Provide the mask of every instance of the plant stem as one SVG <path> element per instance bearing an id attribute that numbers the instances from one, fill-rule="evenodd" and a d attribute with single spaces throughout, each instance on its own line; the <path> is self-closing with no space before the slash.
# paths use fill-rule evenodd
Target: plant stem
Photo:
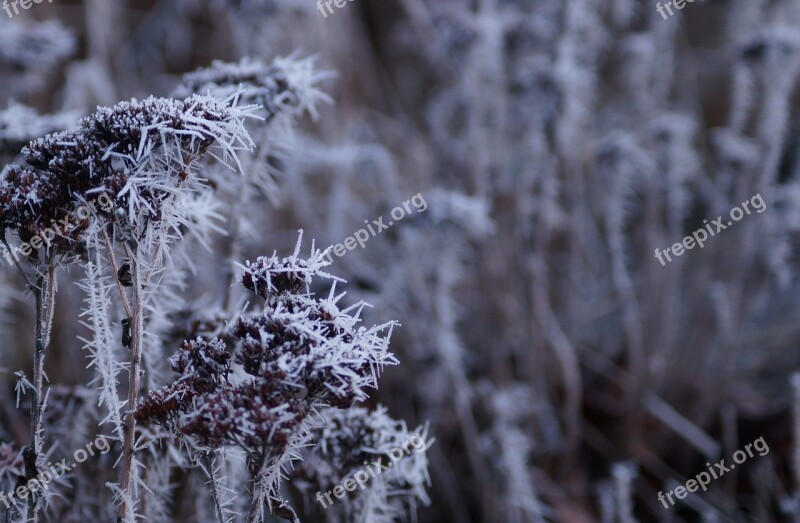
<path id="1" fill-rule="evenodd" d="M 48 260 L 45 271 L 38 276 L 36 285 L 31 289 L 34 295 L 36 311 L 33 389 L 31 403 L 31 441 L 28 451 L 28 459 L 26 459 L 26 479 L 30 480 L 38 475 L 38 469 L 37 464 L 41 447 L 41 429 L 42 419 L 45 348 L 48 346 L 53 319 L 55 296 L 55 266 Z M 38 496 L 31 495 L 28 501 L 29 509 L 28 521 L 34 523 L 38 522 Z"/>
<path id="2" fill-rule="evenodd" d="M 219 480 L 217 476 L 215 467 L 216 461 L 216 455 L 209 451 L 207 452 L 203 452 L 200 459 L 205 468 L 210 481 L 212 497 L 217 518 L 219 523 L 225 523 L 224 515 L 221 504 L 221 496 L 219 492 Z"/>
<path id="3" fill-rule="evenodd" d="M 263 508 L 265 497 L 263 484 L 264 480 L 264 472 L 267 467 L 267 463 L 273 454 L 269 446 L 262 447 L 262 449 L 258 458 L 258 464 L 255 468 L 251 468 L 251 472 L 253 476 L 253 488 L 251 504 L 247 518 L 247 523 L 263 523 Z M 293 508 L 284 500 L 276 499 L 282 503 L 277 506 L 270 506 L 270 514 L 295 523 L 301 522 Z M 276 498 L 270 498 L 275 502 Z"/>
<path id="4" fill-rule="evenodd" d="M 129 371 L 129 384 L 127 406 L 127 411 L 125 415 L 123 444 L 121 465 L 120 487 L 122 494 L 122 502 L 119 508 L 119 521 L 127 521 L 129 511 L 133 511 L 133 501 L 131 492 L 132 468 L 135 438 L 135 423 L 134 414 L 138 399 L 140 384 L 140 372 L 142 357 L 143 319 L 143 305 L 141 268 L 138 263 L 139 257 L 139 249 L 135 248 L 135 256 L 130 256 L 131 269 L 133 277 L 132 296 L 132 315 L 130 319 L 131 333 L 131 355 Z"/>
<path id="5" fill-rule="evenodd" d="M 252 471 L 253 477 L 253 488 L 251 504 L 247 518 L 247 523 L 261 523 L 262 519 L 263 506 L 263 491 L 260 480 L 267 458 L 267 449 L 262 449 L 258 464 Z"/>

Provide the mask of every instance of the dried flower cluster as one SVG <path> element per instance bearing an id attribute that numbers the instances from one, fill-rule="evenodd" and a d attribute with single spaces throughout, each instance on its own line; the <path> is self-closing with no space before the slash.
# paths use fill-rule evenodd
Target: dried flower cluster
<path id="1" fill-rule="evenodd" d="M 237 259 L 239 244 L 245 231 L 254 229 L 247 216 L 259 212 L 258 194 L 266 195 L 274 204 L 278 201 L 279 193 L 276 180 L 281 173 L 280 167 L 285 155 L 285 150 L 292 142 L 296 120 L 307 113 L 315 120 L 318 115 L 318 106 L 322 103 L 332 103 L 331 99 L 318 85 L 333 74 L 316 69 L 314 56 L 301 59 L 294 56 L 277 57 L 267 64 L 257 59 L 245 58 L 235 63 L 216 61 L 209 67 L 183 75 L 181 83 L 173 90 L 172 96 L 180 98 L 194 94 L 211 96 L 222 99 L 233 98 L 241 103 L 259 105 L 258 116 L 262 117 L 248 126 L 256 144 L 254 152 L 243 157 L 246 167 L 243 180 L 232 181 L 229 170 L 208 172 L 209 181 L 217 186 L 219 194 L 227 194 L 231 207 L 229 222 L 231 262 Z"/>
<path id="2" fill-rule="evenodd" d="M 387 349 L 393 323 L 368 328 L 360 327 L 363 302 L 341 310 L 338 305 L 345 293 L 335 296 L 335 282 L 327 299 L 316 299 L 309 293 L 314 277 L 336 279 L 321 270 L 326 264 L 320 251 L 313 248 L 309 259 L 299 258 L 301 235 L 293 255 L 286 258 L 262 257 L 244 267 L 241 283 L 265 299 L 263 311 L 241 317 L 231 323 L 224 337 L 207 340 L 200 338 L 186 343 L 170 360 L 173 370 L 180 375 L 176 382 L 150 394 L 137 408 L 136 420 L 160 425 L 188 438 L 191 445 L 217 449 L 225 445 L 240 447 L 251 456 L 251 472 L 258 473 L 259 467 L 252 464 L 286 455 L 298 436 L 304 433 L 311 413 L 324 405 L 345 409 L 367 398 L 366 388 L 377 388 L 378 375 L 383 366 L 398 363 Z"/>
<path id="3" fill-rule="evenodd" d="M 330 277 L 319 269 L 326 264 L 317 250 L 309 259 L 298 258 L 297 253 L 288 258 L 260 258 L 245 269 L 242 282 L 258 290 L 267 301 L 263 312 L 240 318 L 232 322 L 226 336 L 234 347 L 233 362 L 240 365 L 245 375 L 236 380 L 227 378 L 229 365 L 227 344 L 220 339 L 188 341 L 171 360 L 173 370 L 181 374 L 177 382 L 163 390 L 154 392 L 138 408 L 136 418 L 162 424 L 179 421 L 180 430 L 187 435 L 196 436 L 203 445 L 242 444 L 251 450 L 274 442 L 271 437 L 283 427 L 295 431 L 312 409 L 325 404 L 345 408 L 367 397 L 366 388 L 377 388 L 378 373 L 384 365 L 397 363 L 387 348 L 393 323 L 367 328 L 357 327 L 364 304 L 359 303 L 341 311 L 337 305 L 345 293 L 335 296 L 333 285 L 327 299 L 316 299 L 299 291 L 308 288 L 314 276 Z M 188 362 L 204 362 L 200 366 Z"/>
<path id="4" fill-rule="evenodd" d="M 0 229 L 13 229 L 24 242 L 104 191 L 121 208 L 128 211 L 130 221 L 147 215 L 150 220 L 161 220 L 161 202 L 173 197 L 174 189 L 188 178 L 196 161 L 214 144 L 220 144 L 224 153 L 232 157 L 236 148 L 246 146 L 235 128 L 247 113 L 212 98 L 194 96 L 183 100 L 150 98 L 140 101 L 123 102 L 111 108 L 103 108 L 93 115 L 81 120 L 76 129 L 53 134 L 36 140 L 23 150 L 25 166 L 12 165 L 4 171 L 0 184 Z M 72 229 L 73 238 L 61 238 L 60 248 L 67 249 L 78 240 L 85 227 Z"/>
<path id="5" fill-rule="evenodd" d="M 199 337 L 193 341 L 187 341 L 169 360 L 171 368 L 181 376 L 174 384 L 164 389 L 152 392 L 137 408 L 136 415 L 137 421 L 152 423 L 175 427 L 179 413 L 184 412 L 190 407 L 194 399 L 202 394 L 216 391 L 227 379 L 227 375 L 230 369 L 230 355 L 224 342 L 217 338 L 207 341 Z"/>

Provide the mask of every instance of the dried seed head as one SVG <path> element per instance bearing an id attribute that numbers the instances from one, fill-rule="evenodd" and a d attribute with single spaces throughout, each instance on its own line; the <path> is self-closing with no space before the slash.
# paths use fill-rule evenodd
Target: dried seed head
<path id="1" fill-rule="evenodd" d="M 296 294 L 305 286 L 311 284 L 311 273 L 308 263 L 304 260 L 289 258 L 281 259 L 260 257 L 254 262 L 246 264 L 246 268 L 242 276 L 242 284 L 249 290 L 266 299 L 271 295 L 282 293 Z"/>
<path id="2" fill-rule="evenodd" d="M 244 373 L 228 373 L 230 356 L 223 340 L 198 338 L 185 344 L 170 360 L 173 370 L 180 375 L 176 384 L 188 386 L 190 401 L 176 401 L 174 385 L 151 395 L 140 407 L 142 419 L 150 419 L 169 426 L 205 445 L 240 444 L 255 453 L 267 445 L 280 453 L 299 430 L 311 410 L 320 406 L 329 405 L 345 408 L 367 398 L 366 389 L 377 387 L 377 374 L 384 365 L 397 363 L 387 348 L 393 323 L 367 329 L 357 327 L 364 304 L 358 304 L 346 310 L 339 310 L 337 303 L 345 294 L 335 297 L 333 287 L 329 299 L 317 300 L 308 295 L 294 294 L 302 287 L 310 284 L 313 275 L 332 278 L 318 269 L 324 265 L 318 250 L 308 259 L 298 259 L 299 241 L 295 254 L 288 258 L 260 258 L 256 264 L 248 264 L 244 280 L 270 297 L 261 313 L 237 319 L 229 327 L 226 339 L 236 346 L 232 361 L 241 367 Z M 164 409 L 175 408 L 171 416 L 164 415 Z"/>
<path id="3" fill-rule="evenodd" d="M 146 216 L 152 221 L 161 221 L 163 203 L 169 200 L 202 155 L 214 144 L 221 149 L 225 158 L 235 158 L 236 147 L 253 146 L 242 122 L 255 108 L 238 108 L 208 97 L 195 96 L 184 100 L 151 98 L 141 101 L 122 102 L 111 108 L 101 108 L 93 115 L 80 121 L 75 130 L 57 133 L 33 141 L 22 151 L 26 164 L 9 166 L 0 177 L 0 229 L 16 230 L 24 241 L 43 232 L 64 217 L 74 217 L 80 207 L 103 192 L 117 208 L 127 210 L 127 223 L 134 223 Z M 53 249 L 67 251 L 73 250 L 89 222 L 83 217 L 53 239 Z M 110 210 L 98 208 L 97 213 L 111 221 L 121 219 Z"/>

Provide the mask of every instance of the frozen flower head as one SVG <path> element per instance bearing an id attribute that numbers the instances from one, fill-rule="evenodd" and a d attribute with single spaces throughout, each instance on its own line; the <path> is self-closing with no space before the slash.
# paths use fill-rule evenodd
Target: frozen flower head
<path id="1" fill-rule="evenodd" d="M 338 304 L 345 294 L 335 295 L 335 283 L 326 299 L 315 299 L 308 289 L 315 278 L 337 279 L 323 271 L 322 253 L 312 247 L 309 259 L 299 258 L 302 233 L 293 254 L 287 258 L 263 258 L 255 264 L 247 264 L 242 282 L 266 299 L 262 310 L 236 319 L 222 338 L 209 340 L 198 338 L 186 344 L 171 358 L 172 368 L 179 376 L 175 383 L 152 393 L 136 407 L 135 417 L 139 422 L 158 424 L 178 434 L 190 448 L 217 448 L 235 445 L 246 451 L 255 486 L 254 501 L 269 503 L 276 514 L 288 506 L 280 497 L 279 487 L 287 462 L 297 457 L 299 447 L 307 437 L 311 414 L 320 408 L 330 406 L 347 408 L 367 398 L 367 389 L 377 387 L 378 376 L 383 366 L 398 363 L 387 347 L 394 322 L 368 328 L 359 326 L 363 302 L 341 310 Z"/>
<path id="2" fill-rule="evenodd" d="M 249 126 L 257 146 L 253 154 L 245 160 L 247 186 L 243 187 L 231 180 L 229 172 L 212 170 L 208 174 L 209 180 L 223 192 L 240 199 L 243 204 L 248 204 L 250 189 L 263 193 L 275 203 L 277 199 L 275 180 L 286 153 L 286 148 L 291 141 L 295 122 L 306 113 L 316 119 L 318 103 L 333 101 L 317 87 L 321 80 L 331 75 L 315 70 L 313 58 L 299 59 L 290 56 L 286 58 L 275 58 L 270 65 L 258 60 L 246 58 L 236 63 L 215 62 L 209 67 L 186 74 L 180 84 L 173 92 L 173 96 L 182 97 L 193 93 L 221 98 L 232 97 L 243 103 L 258 105 L 259 123 Z"/>
<path id="3" fill-rule="evenodd" d="M 275 253 L 270 257 L 258 257 L 255 262 L 248 261 L 243 267 L 243 272 L 241 280 L 244 287 L 265 299 L 285 293 L 296 294 L 310 286 L 314 276 L 336 280 L 336 278 L 322 271 L 322 269 L 331 263 L 324 260 L 323 252 L 313 249 L 309 258 L 303 258 L 299 256 L 299 240 L 296 249 L 292 256 L 281 258 Z"/>
<path id="4" fill-rule="evenodd" d="M 0 229 L 12 229 L 25 241 L 104 193 L 121 212 L 115 215 L 107 213 L 121 229 L 129 229 L 144 222 L 166 221 L 169 228 L 181 225 L 180 200 L 176 195 L 179 187 L 192 187 L 199 160 L 204 154 L 215 149 L 222 162 L 236 160 L 236 151 L 253 146 L 242 122 L 252 114 L 253 107 L 239 107 L 208 97 L 193 96 L 184 100 L 152 98 L 120 103 L 113 107 L 99 109 L 97 113 L 80 121 L 77 129 L 49 135 L 32 142 L 23 151 L 24 165 L 12 165 L 0 176 Z M 71 229 L 71 237 L 61 236 L 59 246 L 66 250 L 80 235 L 86 224 Z"/>
<path id="5" fill-rule="evenodd" d="M 24 146 L 33 140 L 44 135 L 68 129 L 75 125 L 79 115 L 71 112 L 57 113 L 49 115 L 40 115 L 30 107 L 12 102 L 7 109 L 0 111 L 0 162 L 11 159 L 20 153 Z"/>
<path id="6" fill-rule="evenodd" d="M 182 81 L 172 94 L 177 97 L 185 97 L 194 93 L 203 95 L 207 94 L 219 98 L 226 98 L 233 95 L 238 95 L 243 103 L 260 105 L 266 121 L 269 122 L 279 115 L 298 116 L 306 112 L 317 118 L 316 108 L 320 101 L 331 102 L 330 98 L 316 87 L 320 81 L 330 76 L 330 73 L 315 71 L 313 58 L 300 59 L 278 57 L 269 65 L 255 59 L 245 58 L 237 63 L 228 63 L 216 61 L 209 67 L 185 74 Z"/>
<path id="7" fill-rule="evenodd" d="M 316 444 L 303 450 L 303 462 L 296 467 L 295 476 L 301 489 L 307 493 L 326 492 L 352 478 L 358 482 L 358 489 L 325 509 L 333 514 L 333 521 L 348 521 L 390 522 L 405 518 L 409 509 L 414 511 L 417 502 L 429 503 L 425 487 L 430 483 L 426 450 L 432 443 L 427 434 L 427 427 L 420 427 L 410 432 L 404 422 L 395 420 L 388 416 L 385 408 L 380 407 L 375 411 L 359 408 L 344 410 L 328 409 L 320 413 L 325 423 L 311 432 Z"/>
<path id="8" fill-rule="evenodd" d="M 139 405 L 136 414 L 137 421 L 158 424 L 176 429 L 179 414 L 191 407 L 192 400 L 201 394 L 214 392 L 226 382 L 230 368 L 230 355 L 226 345 L 222 340 L 215 338 L 207 341 L 199 337 L 192 341 L 186 341 L 183 345 L 169 360 L 172 368 L 179 376 L 175 383 L 159 391 L 154 392 Z"/>
<path id="9" fill-rule="evenodd" d="M 50 21 L 35 23 L 22 23 L 0 19 L 0 64 L 15 70 L 23 70 L 49 68 L 54 66 L 73 53 L 76 46 L 76 40 L 73 34 L 59 23 L 55 21 Z"/>
<path id="10" fill-rule="evenodd" d="M 294 260 L 284 259 L 280 260 L 274 256 L 270 258 L 260 257 L 254 262 L 249 262 L 242 276 L 242 284 L 249 290 L 265 298 L 271 295 L 287 292 L 296 293 L 311 283 L 308 264 L 307 260 Z"/>
<path id="11" fill-rule="evenodd" d="M 343 310 L 337 305 L 345 294 L 335 295 L 333 285 L 327 299 L 318 299 L 300 291 L 311 283 L 314 277 L 335 278 L 319 270 L 324 264 L 319 251 L 313 249 L 310 259 L 299 259 L 299 240 L 295 253 L 286 259 L 264 258 L 259 271 L 248 269 L 250 276 L 243 280 L 268 299 L 263 311 L 237 319 L 231 325 L 226 337 L 234 347 L 232 360 L 237 366 L 236 379 L 227 377 L 227 347 L 219 339 L 208 343 L 198 338 L 189 349 L 186 345 L 171 360 L 174 370 L 181 375 L 175 384 L 153 394 L 138 407 L 137 418 L 165 425 L 168 420 L 185 435 L 193 437 L 204 445 L 238 444 L 248 449 L 257 449 L 267 445 L 285 445 L 313 409 L 320 406 L 348 407 L 367 398 L 367 389 L 376 388 L 379 373 L 383 366 L 398 363 L 388 348 L 393 323 L 367 328 L 358 326 L 365 303 L 358 303 Z"/>
<path id="12" fill-rule="evenodd" d="M 307 399 L 311 402 L 345 408 L 357 401 L 367 399 L 367 388 L 376 388 L 379 370 L 383 365 L 395 363 L 394 357 L 388 352 L 388 337 L 381 336 L 384 329 L 391 329 L 391 324 L 369 329 L 357 328 L 360 310 L 352 317 L 348 311 L 339 311 L 333 303 L 319 302 L 313 299 L 297 297 L 293 302 L 282 303 L 257 315 L 241 319 L 234 323 L 232 333 L 241 343 L 235 361 L 243 366 L 245 371 L 258 379 L 277 381 L 281 387 L 294 396 Z"/>
<path id="13" fill-rule="evenodd" d="M 224 342 L 216 338 L 209 341 L 198 338 L 195 341 L 186 341 L 179 351 L 169 359 L 173 371 L 181 375 L 181 381 L 190 384 L 194 390 L 201 392 L 214 390 L 215 386 L 226 380 L 229 369 L 230 355 Z"/>

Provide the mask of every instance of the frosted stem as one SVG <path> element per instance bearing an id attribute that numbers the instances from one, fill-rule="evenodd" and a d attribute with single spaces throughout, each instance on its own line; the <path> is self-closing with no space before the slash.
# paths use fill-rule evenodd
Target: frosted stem
<path id="1" fill-rule="evenodd" d="M 133 276 L 132 297 L 132 318 L 130 318 L 131 336 L 131 355 L 129 371 L 129 384 L 127 406 L 127 410 L 125 415 L 122 462 L 120 481 L 120 487 L 122 494 L 122 502 L 119 508 L 119 521 L 127 521 L 127 517 L 134 504 L 131 492 L 132 478 L 132 466 L 135 438 L 135 422 L 134 413 L 137 403 L 140 384 L 140 371 L 142 358 L 143 316 L 144 311 L 142 295 L 141 267 L 138 262 L 139 258 L 139 249 L 135 248 L 135 256 L 131 256 L 131 268 Z"/>
<path id="2" fill-rule="evenodd" d="M 34 376 L 31 403 L 31 443 L 26 452 L 26 474 L 27 480 L 36 477 L 39 471 L 37 465 L 42 446 L 41 437 L 41 426 L 43 399 L 44 363 L 45 356 L 44 352 L 49 344 L 50 333 L 52 325 L 55 300 L 55 267 L 52 263 L 48 263 L 45 270 L 37 279 L 37 284 L 32 290 L 35 299 L 36 315 L 35 336 L 34 367 L 33 372 Z M 28 522 L 38 522 L 38 497 L 31 495 L 28 500 L 29 510 Z"/>

